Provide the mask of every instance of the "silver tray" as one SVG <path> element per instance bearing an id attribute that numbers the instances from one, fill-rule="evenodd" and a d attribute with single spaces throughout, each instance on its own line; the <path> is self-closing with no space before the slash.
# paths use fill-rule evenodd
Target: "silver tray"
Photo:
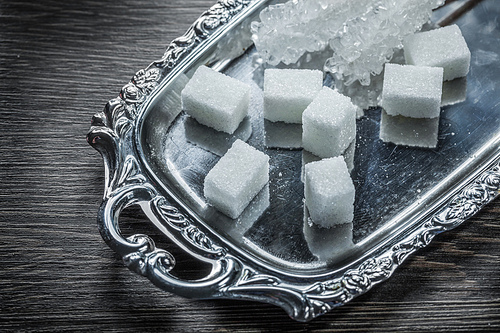
<path id="1" fill-rule="evenodd" d="M 500 186 L 500 85 L 498 7 L 495 0 L 484 1 L 456 21 L 461 28 L 472 52 L 471 70 L 467 78 L 467 101 L 442 109 L 438 147 L 434 149 L 415 149 L 383 143 L 378 139 L 380 109 L 371 109 L 359 120 L 353 174 L 356 190 L 354 229 L 354 246 L 326 258 L 316 252 L 333 247 L 330 235 L 307 228 L 303 221 L 303 186 L 300 180 L 302 151 L 294 149 L 265 148 L 265 125 L 260 114 L 258 93 L 255 93 L 250 114 L 238 131 L 250 144 L 267 153 L 271 159 L 270 182 L 237 220 L 231 220 L 205 204 L 202 187 L 204 177 L 217 160 L 232 140 L 194 122 L 180 110 L 180 92 L 198 65 L 206 64 L 258 87 L 262 82 L 262 69 L 248 35 L 249 25 L 263 8 L 273 2 L 262 0 L 221 0 L 201 16 L 184 35 L 171 43 L 162 58 L 136 73 L 117 98 L 109 101 L 104 109 L 93 117 L 88 142 L 103 155 L 106 174 L 104 197 L 98 213 L 99 231 L 108 245 L 121 256 L 131 270 L 146 277 L 163 290 L 193 298 L 223 298 L 262 301 L 280 306 L 295 320 L 307 321 L 353 299 L 390 277 L 398 266 L 415 251 L 428 245 L 437 234 L 454 228 L 473 215 L 498 195 Z M 140 234 L 125 237 L 120 230 L 119 215 L 130 205 L 139 205 L 152 223 L 170 240 L 196 259 L 211 266 L 210 272 L 198 280 L 187 280 L 173 274 L 175 259 L 171 253 L 157 247 L 151 236 Z M 435 19 L 449 15 L 450 6 L 435 12 Z"/>

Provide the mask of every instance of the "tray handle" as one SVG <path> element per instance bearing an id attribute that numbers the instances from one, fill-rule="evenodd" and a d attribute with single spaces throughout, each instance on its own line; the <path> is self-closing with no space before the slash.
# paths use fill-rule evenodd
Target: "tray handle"
<path id="1" fill-rule="evenodd" d="M 120 255 L 128 268 L 137 273 L 146 277 L 159 287 L 163 289 L 186 297 L 207 298 L 216 296 L 232 278 L 235 271 L 235 261 L 225 257 L 225 249 L 214 244 L 207 236 L 180 213 L 178 209 L 168 204 L 165 198 L 157 195 L 156 191 L 146 184 L 122 187 L 116 190 L 103 200 L 98 213 L 98 225 L 101 235 L 110 248 Z M 125 238 L 121 233 L 119 226 L 119 216 L 124 209 L 135 204 L 139 204 L 155 225 L 160 226 L 161 231 L 168 237 L 195 257 L 212 265 L 212 271 L 206 276 L 197 280 L 184 280 L 170 274 L 176 263 L 174 256 L 170 252 L 157 248 L 152 238 L 143 234 L 136 234 Z M 173 232 L 177 232 L 185 239 L 177 240 Z M 170 216 L 165 216 L 164 210 L 169 212 Z"/>

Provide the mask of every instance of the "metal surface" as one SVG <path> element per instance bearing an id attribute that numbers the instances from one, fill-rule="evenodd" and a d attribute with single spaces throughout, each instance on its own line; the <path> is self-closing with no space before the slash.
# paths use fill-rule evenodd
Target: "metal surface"
<path id="1" fill-rule="evenodd" d="M 370 110 L 357 124 L 358 129 L 353 177 L 356 188 L 354 235 L 356 246 L 336 254 L 326 261 L 319 260 L 308 244 L 308 235 L 304 235 L 300 150 L 267 149 L 264 143 L 265 125 L 261 116 L 259 86 L 262 81 L 262 68 L 248 39 L 247 29 L 253 18 L 270 1 L 225 1 L 220 2 L 200 17 L 188 32 L 170 45 L 163 58 L 137 73 L 123 89 L 119 97 L 109 102 L 104 111 L 95 115 L 87 141 L 103 155 L 107 174 L 104 198 L 98 217 L 101 234 L 110 247 L 122 256 L 128 267 L 167 291 L 194 298 L 231 298 L 257 300 L 282 306 L 295 320 L 307 321 L 368 291 L 374 285 L 388 278 L 411 253 L 427 245 L 436 234 L 456 227 L 497 195 L 500 185 L 500 151 L 499 88 L 498 11 L 493 0 L 483 2 L 458 21 L 473 54 L 466 102 L 443 108 L 438 148 L 429 150 L 400 147 L 378 141 L 380 110 Z M 270 182 L 238 220 L 232 221 L 204 203 L 202 186 L 204 177 L 219 157 L 196 144 L 198 139 L 206 143 L 207 133 L 200 127 L 189 125 L 188 118 L 180 109 L 180 92 L 195 68 L 206 63 L 254 86 L 250 117 L 246 123 L 251 129 L 250 144 L 271 156 Z M 169 238 L 197 258 L 212 265 L 212 272 L 198 281 L 184 281 L 170 274 L 176 260 L 169 253 L 158 248 L 146 234 L 124 238 L 120 232 L 118 218 L 123 208 L 138 203 L 154 224 Z M 219 151 L 227 148 L 229 138 L 212 134 L 214 147 Z M 240 129 L 243 136 L 249 134 L 249 127 Z M 323 246 L 333 246 L 328 240 Z"/>

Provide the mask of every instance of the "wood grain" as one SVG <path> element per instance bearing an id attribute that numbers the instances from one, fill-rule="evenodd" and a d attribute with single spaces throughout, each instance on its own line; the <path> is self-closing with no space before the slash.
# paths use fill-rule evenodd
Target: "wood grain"
<path id="1" fill-rule="evenodd" d="M 212 4 L 214 0 L 124 1 L 93 1 L 5 0 L 0 2 L 0 117 L 2 124 L 0 135 L 0 266 L 0 331 L 70 331 L 254 332 L 297 331 L 330 332 L 340 330 L 353 332 L 424 331 L 500 331 L 500 201 L 496 200 L 485 209 L 458 229 L 440 236 L 428 247 L 409 259 L 392 279 L 351 303 L 307 324 L 292 322 L 280 308 L 260 303 L 229 301 L 199 301 L 185 299 L 159 290 L 143 278 L 131 273 L 101 239 L 96 226 L 96 214 L 103 188 L 104 174 L 101 157 L 85 141 L 91 117 L 113 98 L 134 73 L 162 55 L 168 42 L 182 34 L 197 17 Z M 148 227 L 137 210 L 129 209 L 122 217 L 125 225 Z M 188 276 L 197 270 L 187 256 L 176 253 Z"/>

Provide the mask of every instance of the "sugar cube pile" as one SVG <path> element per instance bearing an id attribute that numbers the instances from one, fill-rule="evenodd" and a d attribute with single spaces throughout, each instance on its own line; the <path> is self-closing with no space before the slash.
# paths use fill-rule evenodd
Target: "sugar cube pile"
<path id="1" fill-rule="evenodd" d="M 432 9 L 442 4 L 444 0 L 402 0 L 396 4 L 393 0 L 308 0 L 298 1 L 292 0 L 287 3 L 269 7 L 261 12 L 261 22 L 252 24 L 253 40 L 261 56 L 271 64 L 296 62 L 304 53 L 325 50 L 328 44 L 334 51 L 334 55 L 325 62 L 325 85 L 332 80 L 338 90 L 323 86 L 323 72 L 318 70 L 267 68 L 264 73 L 263 94 L 264 139 L 267 148 L 302 149 L 302 164 L 301 179 L 304 183 L 304 235 L 311 251 L 321 259 L 328 260 L 341 251 L 352 248 L 355 188 L 349 172 L 353 171 L 356 142 L 356 117 L 361 109 L 378 105 L 382 107 L 380 122 L 380 140 L 413 147 L 433 148 L 437 147 L 441 107 L 465 99 L 467 74 L 470 66 L 471 54 L 457 25 L 414 34 L 429 19 Z M 238 138 L 250 139 L 251 125 L 242 137 L 236 131 L 249 112 L 250 86 L 204 66 L 200 66 L 182 92 L 182 108 L 199 123 L 224 132 L 217 147 L 225 148 L 218 151 L 203 143 L 214 135 L 196 137 L 190 141 L 215 153 L 224 154 L 226 143 L 235 142 L 208 173 L 204 181 L 204 193 L 207 203 L 233 219 L 238 218 L 269 181 L 269 157 Z M 269 205 L 269 186 L 266 197 L 252 220 L 258 218 Z M 323 241 L 329 243 L 335 242 L 335 246 L 324 251 L 325 246 L 317 246 Z M 399 48 L 398 63 L 388 63 Z"/>
<path id="2" fill-rule="evenodd" d="M 302 142 L 303 148 L 316 155 L 323 158 L 334 157 L 343 154 L 347 148 L 354 139 L 356 134 L 356 114 L 357 108 L 352 103 L 349 97 L 343 95 L 327 87 L 323 87 L 318 95 L 306 109 L 302 116 L 303 131 L 302 136 Z"/>
<path id="3" fill-rule="evenodd" d="M 240 81 L 223 74 L 205 66 L 200 66 L 196 71 L 191 79 L 181 93 L 182 107 L 185 112 L 196 119 L 199 123 L 230 134 L 234 133 L 243 119 L 247 116 L 250 97 L 250 86 Z"/>
<path id="4" fill-rule="evenodd" d="M 418 33 L 408 36 L 403 41 L 405 58 L 407 64 L 420 66 L 441 67 L 445 70 L 443 77 L 445 81 L 466 76 L 469 71 L 471 56 L 470 51 L 458 25 L 452 25 L 437 29 Z"/>
<path id="5" fill-rule="evenodd" d="M 204 183 L 204 194 L 208 203 L 226 215 L 234 219 L 240 215 L 252 200 L 261 190 L 269 180 L 269 157 L 241 140 L 237 140 L 227 152 L 209 172 L 205 178 Z"/>
<path id="6" fill-rule="evenodd" d="M 327 228 L 335 225 L 339 225 L 352 222 L 353 218 L 354 207 L 355 189 L 344 159 L 340 156 L 309 163 L 305 167 L 305 181 L 304 185 L 305 203 L 309 212 L 311 219 L 314 223 Z"/>
<path id="7" fill-rule="evenodd" d="M 273 122 L 302 123 L 302 114 L 306 108 L 320 91 L 323 85 L 323 73 L 318 70 L 286 69 L 266 69 L 264 76 L 264 118 Z"/>

